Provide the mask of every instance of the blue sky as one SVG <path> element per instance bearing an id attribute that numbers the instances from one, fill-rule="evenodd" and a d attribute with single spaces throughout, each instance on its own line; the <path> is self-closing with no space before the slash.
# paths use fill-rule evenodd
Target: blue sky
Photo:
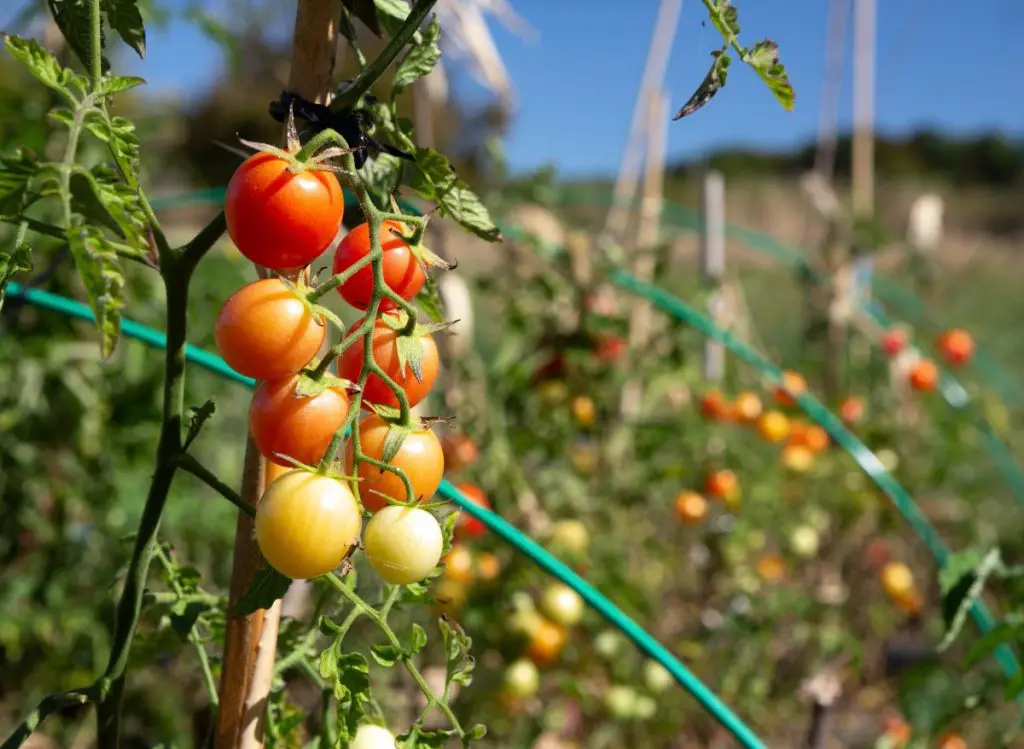
<path id="1" fill-rule="evenodd" d="M 657 0 L 637 0 L 627 14 L 621 0 L 511 0 L 514 7 L 538 32 L 534 43 L 526 43 L 495 27 L 497 43 L 517 88 L 519 104 L 506 149 L 511 168 L 521 171 L 553 161 L 563 174 L 610 172 L 616 168 L 628 127 L 658 5 Z M 946 0 L 879 0 L 876 112 L 879 129 L 893 134 L 927 125 L 955 133 L 996 129 L 1015 134 L 1024 133 L 1024 70 L 1018 44 L 1024 33 L 1024 3 L 1020 0 L 973 0 L 969 3 Z M 825 55 L 827 0 L 737 0 L 744 40 L 752 41 L 769 35 L 778 42 L 798 95 L 794 112 L 785 112 L 751 71 L 734 64 L 727 86 L 704 111 L 668 126 L 670 156 L 694 156 L 723 144 L 775 149 L 806 141 L 816 133 Z M 220 68 L 220 51 L 186 23 L 174 22 L 166 29 L 150 31 L 149 58 L 133 66 L 157 92 L 184 91 L 211 81 Z M 701 26 L 707 14 L 699 0 L 685 0 L 666 80 L 674 113 L 702 79 L 719 38 L 713 28 Z M 848 126 L 851 114 L 848 65 L 839 121 Z M 481 95 L 471 83 L 460 82 L 460 92 L 471 99 Z M 171 7 L 184 5 L 184 0 L 170 0 Z"/>

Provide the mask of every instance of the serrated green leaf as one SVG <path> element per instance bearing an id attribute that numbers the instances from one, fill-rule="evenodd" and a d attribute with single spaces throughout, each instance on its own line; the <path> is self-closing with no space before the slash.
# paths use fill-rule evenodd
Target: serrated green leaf
<path id="1" fill-rule="evenodd" d="M 415 335 L 398 335 L 395 340 L 400 372 L 401 376 L 405 376 L 406 368 L 410 369 L 418 382 L 422 382 L 423 372 L 424 346 L 421 336 Z"/>
<path id="2" fill-rule="evenodd" d="M 401 160 L 394 156 L 382 153 L 366 161 L 358 171 L 365 185 L 371 194 L 378 198 L 385 198 L 392 193 L 398 183 L 401 170 Z"/>
<path id="3" fill-rule="evenodd" d="M 106 95 L 110 95 L 128 91 L 147 82 L 142 78 L 131 76 L 117 76 L 113 77 L 104 77 L 100 86 L 100 92 Z"/>
<path id="4" fill-rule="evenodd" d="M 75 225 L 67 229 L 66 236 L 71 254 L 88 296 L 101 337 L 101 354 L 104 360 L 109 358 L 117 342 L 120 331 L 120 313 L 125 304 L 124 291 L 124 281 L 116 253 L 101 232 L 95 226 Z"/>
<path id="5" fill-rule="evenodd" d="M 988 579 L 1002 566 L 1001 557 L 998 549 L 991 549 L 972 570 L 962 575 L 958 582 L 947 588 L 944 582 L 944 589 L 948 591 L 943 596 L 942 607 L 944 621 L 947 627 L 947 634 L 938 646 L 939 652 L 947 649 L 956 638 L 966 622 L 968 614 L 975 601 L 981 596 Z"/>
<path id="6" fill-rule="evenodd" d="M 30 245 L 22 243 L 17 245 L 11 253 L 0 252 L 0 309 L 4 301 L 7 285 L 13 276 L 20 272 L 26 272 L 32 270 L 31 251 Z"/>
<path id="7" fill-rule="evenodd" d="M 364 705 L 370 698 L 369 666 L 364 656 L 359 653 L 349 653 L 338 656 L 337 671 L 332 687 L 336 702 L 336 713 L 338 720 L 338 746 L 348 746 L 347 742 L 354 735 L 365 712 Z"/>
<path id="8" fill-rule="evenodd" d="M 440 24 L 435 16 L 427 26 L 419 43 L 411 48 L 399 63 L 393 82 L 392 96 L 395 96 L 418 80 L 431 72 L 441 58 L 441 51 L 438 43 L 441 31 Z"/>
<path id="9" fill-rule="evenodd" d="M 255 574 L 247 590 L 238 601 L 235 607 L 234 616 L 244 616 L 261 609 L 267 609 L 277 600 L 283 597 L 292 581 L 265 562 L 265 566 Z"/>
<path id="10" fill-rule="evenodd" d="M 459 624 L 445 615 L 439 618 L 439 625 L 442 635 L 446 656 L 446 684 L 456 683 L 466 687 L 472 682 L 472 672 L 475 666 L 475 661 L 470 652 L 472 641 Z"/>
<path id="11" fill-rule="evenodd" d="M 450 216 L 467 230 L 490 242 L 502 241 L 501 234 L 492 219 L 488 210 L 466 183 L 459 179 L 444 156 L 429 148 L 417 148 L 415 155 L 416 164 L 409 171 L 408 186 L 424 198 L 435 202 L 441 215 Z"/>
<path id="12" fill-rule="evenodd" d="M 409 651 L 411 655 L 416 655 L 424 649 L 428 641 L 427 634 L 423 627 L 416 623 L 412 624 L 412 643 Z"/>
<path id="13" fill-rule="evenodd" d="M 108 166 L 100 164 L 87 171 L 79 167 L 71 177 L 72 205 L 74 211 L 83 215 L 93 223 L 101 224 L 109 228 L 134 249 L 142 250 L 146 247 L 146 233 L 147 221 L 137 196 Z"/>
<path id="14" fill-rule="evenodd" d="M 444 519 L 442 523 L 443 543 L 443 551 L 446 555 L 451 549 L 453 542 L 455 530 L 460 513 L 460 511 L 456 510 L 448 514 Z"/>
<path id="15" fill-rule="evenodd" d="M 210 608 L 207 604 L 197 601 L 180 600 L 171 606 L 170 615 L 170 626 L 183 640 L 187 639 L 200 616 Z"/>
<path id="16" fill-rule="evenodd" d="M 338 673 L 338 661 L 337 654 L 333 645 L 324 650 L 319 656 L 317 665 L 320 676 L 324 679 L 329 681 L 333 681 Z"/>
<path id="17" fill-rule="evenodd" d="M 948 594 L 962 579 L 966 575 L 973 572 L 983 559 L 983 552 L 978 549 L 965 549 L 965 550 L 951 554 L 939 573 L 940 590 L 943 595 Z"/>
<path id="18" fill-rule="evenodd" d="M 53 18 L 69 46 L 87 70 L 91 69 L 92 51 L 91 20 L 90 0 L 46 0 Z M 101 69 L 104 74 L 109 70 L 109 62 L 102 57 L 101 62 Z M 101 28 L 101 51 L 104 47 L 105 41 Z"/>
<path id="19" fill-rule="evenodd" d="M 371 654 L 378 664 L 389 668 L 394 666 L 398 661 L 402 660 L 406 657 L 406 653 L 401 647 L 389 644 L 387 645 L 375 645 L 371 647 Z"/>
<path id="20" fill-rule="evenodd" d="M 13 217 L 20 216 L 28 201 L 33 179 L 41 173 L 42 165 L 38 158 L 31 152 L 20 149 L 8 157 L 0 157 L 0 215 Z"/>
<path id="21" fill-rule="evenodd" d="M 428 275 L 426 278 L 426 282 L 423 287 L 414 299 L 414 302 L 422 308 L 431 320 L 438 322 L 442 321 L 444 318 L 443 302 L 436 279 Z"/>
<path id="22" fill-rule="evenodd" d="M 384 441 L 381 460 L 385 463 L 389 464 L 394 460 L 406 438 L 410 435 L 412 431 L 409 427 L 405 427 L 397 424 L 390 424 Z"/>
<path id="23" fill-rule="evenodd" d="M 202 578 L 201 573 L 193 566 L 174 567 L 173 576 L 174 581 L 184 594 L 191 594 L 197 591 Z"/>
<path id="24" fill-rule="evenodd" d="M 732 4 L 731 0 L 713 0 L 709 9 L 709 14 L 713 24 L 722 36 L 727 42 L 732 40 L 739 34 L 740 30 L 738 22 L 738 11 Z"/>
<path id="25" fill-rule="evenodd" d="M 144 24 L 137 0 L 102 0 L 101 6 L 109 26 L 120 36 L 123 41 L 137 53 L 140 58 L 145 58 L 146 50 L 146 38 Z"/>
<path id="26" fill-rule="evenodd" d="M 403 21 L 407 18 L 410 11 L 409 5 L 403 0 L 374 0 L 374 5 L 378 12 L 395 19 L 399 21 Z"/>
<path id="27" fill-rule="evenodd" d="M 126 166 L 132 175 L 137 175 L 139 167 L 139 141 L 132 122 L 122 117 L 113 117 L 108 119 L 95 117 L 90 117 L 85 120 L 86 129 L 93 135 L 108 145 L 118 161 Z"/>
<path id="28" fill-rule="evenodd" d="M 34 40 L 13 36 L 7 36 L 4 43 L 11 55 L 25 66 L 31 74 L 47 86 L 63 95 L 74 103 L 73 88 L 82 94 L 87 88 L 86 79 L 61 66 L 55 57 Z"/>
<path id="29" fill-rule="evenodd" d="M 795 100 L 795 94 L 785 68 L 779 61 L 778 44 L 769 38 L 758 42 L 748 50 L 745 60 L 759 75 L 786 110 L 791 111 Z"/>
<path id="30" fill-rule="evenodd" d="M 467 733 L 467 738 L 471 740 L 481 740 L 487 736 L 487 728 L 482 724 L 476 724 L 471 727 Z"/>
<path id="31" fill-rule="evenodd" d="M 727 52 L 727 46 L 712 52 L 713 62 L 708 72 L 700 85 L 683 106 L 674 116 L 672 120 L 678 120 L 693 114 L 707 104 L 721 89 L 725 84 L 731 59 Z"/>
<path id="32" fill-rule="evenodd" d="M 75 116 L 74 112 L 71 109 L 63 107 L 59 107 L 52 109 L 47 113 L 47 117 L 51 120 L 59 124 L 69 127 L 74 124 Z"/>

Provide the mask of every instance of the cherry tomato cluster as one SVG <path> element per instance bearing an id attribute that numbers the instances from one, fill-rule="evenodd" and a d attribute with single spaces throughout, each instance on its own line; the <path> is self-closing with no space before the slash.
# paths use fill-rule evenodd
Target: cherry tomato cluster
<path id="1" fill-rule="evenodd" d="M 233 369 L 258 381 L 248 416 L 253 445 L 270 463 L 268 483 L 255 515 L 255 538 L 267 562 L 284 575 L 304 580 L 335 569 L 361 540 L 368 561 L 388 584 L 411 584 L 432 573 L 442 554 L 443 532 L 435 516 L 415 503 L 428 501 L 438 489 L 445 467 L 441 443 L 429 426 L 408 413 L 430 393 L 439 372 L 438 350 L 429 326 L 417 325 L 410 302 L 425 284 L 427 251 L 412 241 L 415 227 L 376 215 L 380 254 L 374 257 L 371 223 L 362 223 L 342 238 L 334 254 L 331 286 L 364 317 L 343 331 L 341 341 L 327 356 L 337 359 L 337 377 L 327 372 L 330 360 L 316 360 L 328 337 L 328 322 L 341 326 L 336 317 L 315 303 L 326 290 L 308 287 L 306 268 L 334 242 L 342 224 L 344 200 L 337 178 L 313 159 L 303 160 L 294 152 L 268 148 L 250 157 L 237 169 L 228 186 L 225 209 L 228 233 L 242 255 L 272 274 L 245 286 L 228 298 L 216 322 L 215 339 L 222 356 Z M 330 471 L 340 430 L 352 426 L 345 448 L 346 476 Z M 350 412 L 356 399 L 364 412 L 358 423 Z M 363 530 L 363 510 L 371 515 Z M 358 495 L 349 487 L 358 481 Z"/>
<path id="2" fill-rule="evenodd" d="M 956 327 L 942 332 L 935 341 L 936 347 L 944 360 L 951 366 L 957 367 L 969 363 L 973 357 L 975 349 L 974 339 L 968 331 Z M 911 363 L 907 376 L 907 381 L 911 389 L 920 392 L 932 392 L 937 388 L 940 378 L 939 369 L 933 360 L 920 355 Z M 884 332 L 880 338 L 880 345 L 888 357 L 896 357 L 908 350 L 908 334 L 902 328 L 893 328 Z"/>

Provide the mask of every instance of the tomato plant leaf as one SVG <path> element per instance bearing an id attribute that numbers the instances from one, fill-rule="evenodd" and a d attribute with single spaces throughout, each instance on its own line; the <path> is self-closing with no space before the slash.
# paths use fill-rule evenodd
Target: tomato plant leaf
<path id="1" fill-rule="evenodd" d="M 46 0 L 54 20 L 69 46 L 87 70 L 91 69 L 92 53 L 91 23 L 90 16 L 90 0 Z M 102 56 L 101 63 L 101 69 L 104 74 L 109 70 L 109 62 Z M 100 49 L 104 49 L 105 43 L 104 35 L 101 28 L 101 40 Z"/>
<path id="2" fill-rule="evenodd" d="M 727 52 L 727 46 L 712 52 L 713 62 L 708 72 L 700 85 L 683 106 L 674 116 L 672 120 L 678 120 L 693 114 L 707 104 L 721 89 L 725 84 L 731 59 Z"/>
<path id="3" fill-rule="evenodd" d="M 472 682 L 472 672 L 475 666 L 475 660 L 470 653 L 472 641 L 459 624 L 446 616 L 440 616 L 439 625 L 445 650 L 447 663 L 446 684 L 456 683 L 467 687 Z"/>
<path id="4" fill-rule="evenodd" d="M 342 0 L 343 9 L 363 23 L 375 36 L 380 37 L 382 32 L 379 23 L 376 4 L 373 0 Z M 354 28 L 353 30 L 353 39 L 349 39 L 350 43 L 354 38 Z M 343 31 L 345 25 L 344 21 L 342 25 Z M 351 22 L 347 25 L 351 26 Z"/>
<path id="5" fill-rule="evenodd" d="M 424 286 L 416 296 L 414 300 L 416 304 L 420 306 L 430 319 L 436 322 L 442 321 L 444 317 L 443 302 L 436 279 L 428 275 Z"/>
<path id="6" fill-rule="evenodd" d="M 381 458 L 382 462 L 389 464 L 394 460 L 406 439 L 411 434 L 412 430 L 408 427 L 396 424 L 390 424 L 383 445 Z"/>
<path id="7" fill-rule="evenodd" d="M 332 686 L 336 702 L 336 713 L 338 720 L 338 746 L 347 746 L 346 739 L 350 740 L 355 734 L 359 723 L 364 714 L 364 705 L 370 698 L 369 664 L 363 654 L 354 652 L 337 655 L 337 670 Z"/>
<path id="8" fill-rule="evenodd" d="M 373 0 L 373 4 L 378 12 L 399 21 L 403 21 L 408 17 L 410 10 L 408 3 L 403 0 Z"/>
<path id="9" fill-rule="evenodd" d="M 137 174 L 139 161 L 139 141 L 132 122 L 122 117 L 117 116 L 102 119 L 93 117 L 86 119 L 85 125 L 91 134 L 107 144 L 118 163 L 123 165 L 133 174 Z"/>
<path id="10" fill-rule="evenodd" d="M 16 245 L 11 253 L 0 252 L 0 308 L 2 308 L 7 286 L 12 277 L 19 272 L 26 272 L 32 270 L 31 249 L 29 245 L 23 242 Z"/>
<path id="11" fill-rule="evenodd" d="M 367 188 L 375 197 L 382 197 L 392 194 L 398 182 L 401 169 L 401 160 L 389 154 L 378 154 L 375 158 L 367 159 L 358 172 Z"/>
<path id="12" fill-rule="evenodd" d="M 200 406 L 196 407 L 190 407 L 187 411 L 185 416 L 186 428 L 186 434 L 182 446 L 182 451 L 187 451 L 188 449 L 198 436 L 203 426 L 214 415 L 216 408 L 213 399 L 209 399 Z"/>
<path id="13" fill-rule="evenodd" d="M 75 265 L 82 280 L 101 335 L 101 354 L 104 360 L 109 358 L 117 342 L 120 332 L 120 313 L 125 304 L 124 291 L 124 281 L 116 253 L 100 231 L 95 227 L 76 224 L 66 230 L 66 237 Z"/>
<path id="14" fill-rule="evenodd" d="M 87 83 L 85 78 L 60 65 L 56 58 L 36 41 L 15 36 L 5 36 L 5 45 L 12 56 L 26 67 L 31 74 L 45 85 L 61 94 L 74 104 L 73 90 L 82 95 L 87 89 Z"/>
<path id="15" fill-rule="evenodd" d="M 738 22 L 738 11 L 732 4 L 731 0 L 713 0 L 708 9 L 713 24 L 726 42 L 730 42 L 738 36 L 740 29 Z"/>
<path id="16" fill-rule="evenodd" d="M 287 591 L 292 581 L 265 562 L 263 568 L 256 572 L 247 590 L 240 598 L 236 604 L 233 615 L 237 617 L 247 615 L 261 609 L 267 609 L 277 600 L 283 597 Z"/>
<path id="17" fill-rule="evenodd" d="M 326 373 L 316 380 L 306 374 L 300 375 L 293 394 L 299 398 L 316 396 L 330 389 L 337 389 L 345 391 L 352 390 L 358 390 L 357 384 L 345 379 Z"/>
<path id="18" fill-rule="evenodd" d="M 981 596 L 988 579 L 1002 567 L 1001 555 L 998 549 L 992 549 L 971 569 L 965 573 L 954 583 L 950 583 L 953 574 L 948 575 L 942 582 L 944 592 L 942 604 L 943 619 L 947 627 L 947 633 L 937 648 L 940 652 L 946 650 L 957 637 L 966 622 L 969 611 L 977 599 Z"/>
<path id="19" fill-rule="evenodd" d="M 399 661 L 404 659 L 407 654 L 405 650 L 399 646 L 388 644 L 386 645 L 374 645 L 371 649 L 371 653 L 376 662 L 382 666 L 388 668 L 392 667 Z"/>
<path id="20" fill-rule="evenodd" d="M 32 152 L 22 149 L 18 149 L 9 157 L 0 157 L 0 216 L 16 217 L 20 215 L 28 203 L 31 191 L 33 179 L 40 173 L 42 166 L 37 156 Z"/>
<path id="21" fill-rule="evenodd" d="M 136 52 L 140 58 L 145 58 L 146 50 L 146 38 L 143 20 L 138 4 L 138 0 L 102 0 L 101 5 L 109 25 L 121 38 L 124 42 Z"/>
<path id="22" fill-rule="evenodd" d="M 107 76 L 101 81 L 100 90 L 102 93 L 107 95 L 121 93 L 132 89 L 146 83 L 144 78 L 132 76 Z"/>
<path id="23" fill-rule="evenodd" d="M 751 66 L 768 86 L 776 98 L 787 111 L 792 111 L 796 97 L 785 68 L 779 61 L 778 44 L 770 39 L 764 39 L 748 49 L 744 57 L 744 61 Z"/>
<path id="24" fill-rule="evenodd" d="M 440 24 L 435 16 L 428 24 L 419 43 L 408 51 L 399 64 L 393 81 L 392 97 L 395 97 L 419 79 L 429 74 L 440 60 L 441 51 L 438 43 L 441 31 Z"/>
<path id="25" fill-rule="evenodd" d="M 201 615 L 211 607 L 206 602 L 186 599 L 180 599 L 171 606 L 169 619 L 171 627 L 182 639 L 186 640 Z"/>
<path id="26" fill-rule="evenodd" d="M 422 339 L 419 335 L 397 335 L 396 340 L 396 347 L 399 363 L 399 373 L 405 377 L 406 367 L 410 369 L 418 382 L 422 382 L 424 347 Z"/>
<path id="27" fill-rule="evenodd" d="M 90 170 L 77 168 L 71 178 L 72 206 L 75 212 L 80 213 L 93 223 L 104 225 L 135 249 L 142 249 L 146 247 L 145 233 L 147 221 L 135 192 L 120 180 L 114 171 L 101 163 Z"/>
<path id="28" fill-rule="evenodd" d="M 495 243 L 502 240 L 501 233 L 494 223 L 488 210 L 466 183 L 459 179 L 445 157 L 431 148 L 416 148 L 415 166 L 409 170 L 408 186 L 424 198 L 435 202 L 441 215 L 450 216 L 466 229 L 485 240 Z"/>
<path id="29" fill-rule="evenodd" d="M 411 655 L 416 655 L 426 647 L 428 640 L 427 634 L 423 627 L 416 623 L 412 624 L 412 643 L 409 651 Z"/>

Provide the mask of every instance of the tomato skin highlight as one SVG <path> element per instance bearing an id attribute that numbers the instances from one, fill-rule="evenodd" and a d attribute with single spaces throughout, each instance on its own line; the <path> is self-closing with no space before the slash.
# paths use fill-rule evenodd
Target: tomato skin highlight
<path id="1" fill-rule="evenodd" d="M 343 190 L 334 174 L 326 171 L 306 170 L 293 174 L 288 169 L 288 162 L 272 154 L 259 152 L 251 156 L 240 165 L 228 184 L 224 208 L 228 234 L 238 249 L 246 258 L 259 265 L 276 270 L 304 267 L 314 261 L 332 242 L 340 229 L 344 208 Z"/>
<path id="2" fill-rule="evenodd" d="M 297 469 L 287 472 L 268 485 L 256 510 L 255 531 L 257 543 L 264 557 L 279 572 L 294 579 L 309 579 L 330 572 L 340 563 L 350 548 L 357 542 L 361 525 L 361 514 L 357 501 L 348 486 L 338 480 Z"/>
<path id="3" fill-rule="evenodd" d="M 456 524 L 454 535 L 457 540 L 463 540 L 478 537 L 486 532 L 486 526 L 481 522 L 464 511 L 461 511 L 460 516 Z M 477 505 L 490 509 L 490 504 L 482 489 L 473 483 L 462 483 L 455 487 L 472 502 Z"/>
<path id="4" fill-rule="evenodd" d="M 291 378 L 263 381 L 254 393 L 249 412 L 250 433 L 257 448 L 268 460 L 284 465 L 288 463 L 274 454 L 283 454 L 307 465 L 315 465 L 323 458 L 336 431 L 342 427 L 349 410 L 349 398 L 341 388 L 329 388 L 314 396 L 297 398 L 294 393 L 299 377 L 295 376 Z"/>
<path id="5" fill-rule="evenodd" d="M 439 355 L 436 343 L 430 335 L 420 336 L 423 347 L 422 379 L 418 380 L 408 363 L 403 372 L 400 368 L 398 352 L 399 333 L 379 318 L 375 323 L 372 335 L 372 355 L 375 361 L 405 392 L 410 407 L 417 405 L 427 396 L 436 380 L 439 370 Z M 339 376 L 357 383 L 362 375 L 365 340 L 362 336 L 342 354 L 338 361 Z M 398 399 L 385 382 L 374 373 L 368 377 L 362 392 L 362 404 L 368 409 L 370 403 L 398 408 Z M 348 335 L 362 323 L 357 322 L 347 333 Z"/>
<path id="6" fill-rule="evenodd" d="M 701 522 L 707 514 L 707 502 L 704 497 L 697 493 L 692 491 L 683 491 L 676 497 L 674 507 L 677 518 L 683 523 L 687 525 L 695 525 Z"/>
<path id="7" fill-rule="evenodd" d="M 444 471 L 444 457 L 440 441 L 430 429 L 415 430 L 406 437 L 390 464 L 404 471 L 412 484 L 414 495 L 418 501 L 428 501 L 439 487 Z M 357 474 L 362 480 L 359 485 L 361 502 L 368 511 L 376 512 L 389 504 L 378 492 L 403 503 L 407 501 L 405 486 L 397 474 L 361 461 Z M 385 441 L 390 427 L 389 423 L 375 413 L 363 419 L 359 425 L 360 449 L 363 454 L 378 461 L 383 461 Z M 353 463 L 353 446 L 350 439 L 347 445 L 346 454 L 347 465 L 351 467 Z"/>
<path id="8" fill-rule="evenodd" d="M 420 581 L 433 571 L 440 561 L 443 545 L 443 535 L 439 524 L 432 514 L 420 508 L 390 505 L 375 513 L 367 525 L 363 540 L 367 560 L 386 582 L 399 585 L 406 585 Z"/>
<path id="9" fill-rule="evenodd" d="M 316 355 L 326 336 L 326 325 L 316 319 L 307 307 L 281 279 L 269 278 L 255 281 L 239 289 L 230 296 L 220 311 L 215 326 L 215 341 L 221 356 L 238 373 L 259 380 L 272 380 L 286 378 L 298 372 Z"/>
<path id="10" fill-rule="evenodd" d="M 409 234 L 412 229 L 405 229 L 396 221 L 384 221 L 380 230 L 384 279 L 388 287 L 405 300 L 411 300 L 422 288 L 426 280 L 424 269 L 404 240 L 394 232 Z M 364 223 L 357 226 L 342 238 L 335 253 L 332 270 L 333 275 L 344 271 L 369 255 L 371 249 L 368 224 Z M 373 291 L 372 267 L 367 264 L 337 289 L 346 302 L 356 309 L 364 311 L 370 307 Z M 397 305 L 389 298 L 382 298 L 379 309 L 383 312 L 395 309 Z"/>

